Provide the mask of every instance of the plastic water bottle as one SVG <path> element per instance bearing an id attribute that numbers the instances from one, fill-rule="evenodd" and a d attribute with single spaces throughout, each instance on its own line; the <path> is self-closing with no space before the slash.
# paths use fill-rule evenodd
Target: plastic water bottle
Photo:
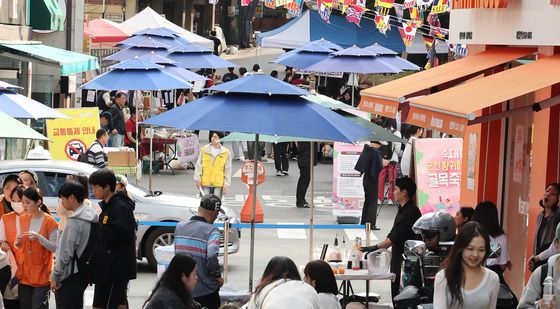
<path id="1" fill-rule="evenodd" d="M 553 279 L 551 276 L 547 276 L 543 284 L 543 296 L 544 306 L 548 306 L 552 305 L 553 301 L 554 291 L 554 284 Z"/>

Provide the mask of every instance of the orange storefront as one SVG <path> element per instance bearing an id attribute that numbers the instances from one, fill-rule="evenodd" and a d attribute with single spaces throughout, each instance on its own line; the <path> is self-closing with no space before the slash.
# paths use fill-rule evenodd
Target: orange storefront
<path id="1" fill-rule="evenodd" d="M 469 52 L 468 57 L 367 89 L 363 91 L 359 109 L 390 117 L 396 117 L 397 110 L 402 110 L 401 117 L 404 122 L 447 133 L 464 138 L 463 147 L 463 167 L 461 198 L 461 205 L 474 206 L 480 201 L 489 200 L 495 202 L 500 212 L 502 225 L 508 237 L 510 259 L 514 267 L 505 273 L 506 279 L 515 293 L 520 296 L 525 280 L 530 275 L 526 267 L 526 258 L 531 256 L 537 215 L 542 209 L 537 202 L 542 198 L 546 184 L 560 181 L 560 123 L 560 34 L 548 34 L 549 29 L 533 33 L 534 42 L 517 42 L 515 30 L 528 28 L 525 23 L 533 12 L 525 9 L 529 6 L 542 6 L 553 10 L 546 13 L 550 19 L 535 22 L 546 23 L 552 29 L 560 29 L 560 7 L 556 7 L 547 0 L 520 0 L 505 2 L 506 7 L 501 9 L 453 9 L 451 15 L 450 42 L 467 43 Z M 460 42 L 458 32 L 471 31 L 475 40 Z M 491 26 L 498 22 L 499 30 L 477 34 L 480 29 Z M 546 40 L 554 40 L 559 47 L 554 46 Z M 461 1 L 473 4 L 478 1 Z M 473 19 L 481 22 L 472 24 Z M 495 1 L 503 5 L 504 1 Z M 517 19 L 509 18 L 510 14 Z"/>

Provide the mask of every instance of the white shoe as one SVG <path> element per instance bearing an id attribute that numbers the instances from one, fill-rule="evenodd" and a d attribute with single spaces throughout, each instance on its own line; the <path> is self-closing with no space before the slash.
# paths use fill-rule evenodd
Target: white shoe
<path id="1" fill-rule="evenodd" d="M 393 200 L 388 200 L 388 204 L 387 202 L 388 205 L 393 205 L 394 204 Z"/>
<path id="2" fill-rule="evenodd" d="M 280 171 L 276 171 L 276 176 L 284 176 L 284 174 Z"/>
<path id="3" fill-rule="evenodd" d="M 377 202 L 378 205 L 382 204 L 384 202 L 382 200 L 378 199 Z"/>

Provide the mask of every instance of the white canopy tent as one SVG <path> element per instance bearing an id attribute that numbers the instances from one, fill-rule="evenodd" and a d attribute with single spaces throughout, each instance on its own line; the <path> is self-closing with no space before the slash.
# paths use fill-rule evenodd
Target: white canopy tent
<path id="1" fill-rule="evenodd" d="M 203 37 L 186 30 L 183 28 L 171 22 L 149 7 L 146 8 L 134 16 L 120 24 L 131 33 L 133 33 L 148 28 L 154 28 L 165 27 L 178 33 L 190 42 L 204 46 L 214 51 L 214 44 L 212 40 Z"/>

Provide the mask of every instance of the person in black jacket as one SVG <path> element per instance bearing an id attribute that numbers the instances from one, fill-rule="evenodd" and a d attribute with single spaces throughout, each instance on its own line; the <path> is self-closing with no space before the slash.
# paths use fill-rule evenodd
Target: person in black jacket
<path id="1" fill-rule="evenodd" d="M 298 166 L 300 173 L 297 185 L 296 196 L 296 207 L 301 208 L 309 208 L 309 205 L 306 200 L 305 197 L 310 181 L 311 154 L 310 152 L 312 143 L 313 145 L 313 149 L 316 149 L 316 144 L 309 142 L 298 142 Z M 315 152 L 314 157 L 314 165 L 318 164 L 317 163 L 317 155 Z"/>
<path id="2" fill-rule="evenodd" d="M 191 255 L 183 253 L 177 253 L 170 262 L 169 265 L 155 286 L 143 307 L 147 309 L 171 308 L 180 309 L 196 309 L 201 308 L 200 304 L 193 300 L 192 296 L 192 292 L 197 280 L 197 272 L 195 271 L 196 261 Z"/>
<path id="3" fill-rule="evenodd" d="M 133 212 L 136 204 L 123 192 L 115 192 L 116 184 L 116 176 L 111 170 L 101 169 L 91 174 L 89 180 L 95 197 L 101 200 L 100 205 L 102 211 L 99 216 L 99 221 L 103 238 L 110 253 L 109 269 L 99 271 L 106 271 L 110 274 L 108 282 L 95 285 L 93 308 L 127 308 L 127 287 L 129 280 L 136 279 L 137 274 L 135 245 L 137 224 Z"/>
<path id="4" fill-rule="evenodd" d="M 382 142 L 378 141 L 374 141 L 369 145 L 365 145 L 355 166 L 354 169 L 363 174 L 364 202 L 362 209 L 361 224 L 370 223 L 373 230 L 379 230 L 376 225 L 377 214 L 378 178 L 379 174 L 383 168 L 383 166 L 387 164 L 387 161 L 382 159 L 382 154 L 377 150 L 381 146 Z"/>
<path id="5" fill-rule="evenodd" d="M 118 92 L 115 98 L 115 104 L 112 105 L 109 111 L 112 117 L 111 130 L 111 147 L 122 147 L 124 144 L 124 139 L 126 132 L 126 122 L 124 114 L 122 109 L 126 106 L 127 100 L 127 94 L 123 92 Z"/>
<path id="6" fill-rule="evenodd" d="M 399 293 L 402 256 L 406 240 L 414 239 L 418 239 L 418 235 L 415 234 L 412 228 L 417 219 L 421 218 L 421 213 L 414 201 L 414 197 L 416 193 L 417 187 L 414 181 L 410 178 L 405 176 L 396 180 L 394 192 L 395 198 L 395 202 L 399 204 L 398 211 L 394 221 L 393 226 L 386 239 L 373 246 L 367 247 L 363 247 L 361 251 L 370 252 L 380 249 L 386 249 L 392 246 L 391 262 L 390 271 L 396 275 L 395 279 L 391 284 L 391 291 L 393 299 Z"/>

